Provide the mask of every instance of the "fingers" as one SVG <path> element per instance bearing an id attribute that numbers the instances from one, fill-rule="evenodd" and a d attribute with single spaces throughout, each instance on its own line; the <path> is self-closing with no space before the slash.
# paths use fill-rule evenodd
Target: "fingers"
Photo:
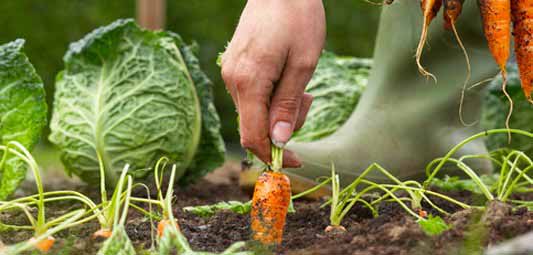
<path id="1" fill-rule="evenodd" d="M 271 102 L 270 113 L 270 133 L 273 143 L 281 147 L 285 145 L 292 135 L 293 131 L 298 127 L 297 123 L 305 87 L 311 78 L 315 68 L 319 53 L 315 56 L 307 58 L 309 60 L 301 61 L 291 60 L 290 55 L 284 70 L 280 81 L 275 91 Z"/>
<path id="2" fill-rule="evenodd" d="M 236 99 L 238 103 L 239 121 L 239 126 L 242 146 L 252 152 L 263 161 L 268 163 L 271 162 L 271 154 L 270 141 L 268 129 L 269 121 L 269 114 L 268 107 L 271 93 L 273 88 L 273 84 L 269 79 L 261 78 L 260 71 L 251 65 L 241 64 L 237 66 L 239 71 L 225 78 L 233 85 Z"/>
<path id="3" fill-rule="evenodd" d="M 233 84 L 233 74 L 234 70 L 232 66 L 226 65 L 223 64 L 227 61 L 225 61 L 228 57 L 227 58 L 227 53 L 224 53 L 222 57 L 221 67 L 221 74 L 223 81 L 224 79 L 225 86 L 227 90 L 230 94 L 234 104 L 237 110 L 238 108 L 238 102 L 237 93 L 234 85 Z"/>
<path id="4" fill-rule="evenodd" d="M 304 92 L 301 102 L 300 108 L 296 122 L 294 130 L 299 130 L 303 125 L 305 121 L 311 105 L 313 100 L 313 96 L 311 94 L 305 93 Z"/>

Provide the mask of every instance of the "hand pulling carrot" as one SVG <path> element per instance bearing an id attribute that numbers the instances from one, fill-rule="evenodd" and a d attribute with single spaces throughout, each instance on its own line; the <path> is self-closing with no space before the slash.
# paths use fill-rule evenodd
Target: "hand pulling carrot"
<path id="1" fill-rule="evenodd" d="M 421 57 L 424 46 L 426 42 L 428 29 L 431 22 L 435 17 L 439 11 L 442 5 L 442 0 L 421 0 L 421 7 L 423 14 L 423 24 L 422 31 L 416 53 L 416 60 L 418 67 L 420 73 L 426 76 L 431 76 L 436 82 L 436 77 L 432 74 L 425 70 L 425 69 L 421 64 Z"/>
<path id="2" fill-rule="evenodd" d="M 521 80 L 522 88 L 527 99 L 533 104 L 532 94 L 533 86 L 533 12 L 533 1 L 529 0 L 511 0 L 511 8 L 513 23 L 513 31 L 515 43 L 515 51 Z"/>
<path id="3" fill-rule="evenodd" d="M 256 182 L 252 201 L 251 220 L 251 227 L 254 240 L 258 241 L 265 245 L 279 245 L 282 241 L 283 231 L 287 213 L 291 198 L 291 192 L 290 181 L 288 177 L 280 171 L 282 167 L 283 156 L 283 149 L 277 147 L 272 144 L 272 164 L 271 169 L 266 171 L 260 176 Z"/>

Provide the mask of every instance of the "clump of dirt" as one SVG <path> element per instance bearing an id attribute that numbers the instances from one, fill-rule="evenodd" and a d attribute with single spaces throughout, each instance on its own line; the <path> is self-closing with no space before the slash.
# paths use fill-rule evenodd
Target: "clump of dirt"
<path id="1" fill-rule="evenodd" d="M 329 224 L 329 207 L 319 208 L 324 201 L 297 200 L 294 204 L 296 212 L 288 215 L 283 242 L 276 250 L 276 254 L 366 254 L 371 255 L 400 254 L 470 254 L 463 251 L 481 250 L 485 247 L 533 230 L 533 213 L 524 208 L 510 211 L 505 205 L 494 205 L 493 216 L 483 217 L 484 212 L 477 210 L 464 210 L 444 200 L 434 199 L 434 203 L 453 214 L 447 216 L 441 215 L 452 227 L 439 236 L 429 237 L 421 230 L 413 217 L 404 212 L 399 205 L 392 203 L 383 203 L 379 208 L 379 216 L 374 218 L 370 210 L 356 203 L 341 223 L 347 232 L 331 234 L 325 231 Z M 229 200 L 248 201 L 251 197 L 239 189 L 236 178 L 232 177 L 217 184 L 204 180 L 185 188 L 176 188 L 173 202 L 174 212 L 178 219 L 183 232 L 188 239 L 193 249 L 201 251 L 220 252 L 233 243 L 239 241 L 248 241 L 251 237 L 249 216 L 228 212 L 220 212 L 210 218 L 204 218 L 182 211 L 184 206 L 211 204 L 216 202 Z M 102 244 L 102 240 L 94 240 L 90 237 L 100 226 L 94 221 L 56 234 L 57 243 L 50 254 L 65 254 L 94 255 Z M 151 221 L 146 217 L 132 209 L 128 216 L 126 230 L 134 245 L 140 249 L 148 249 L 151 245 Z M 0 231 L 0 241 L 6 244 L 12 244 L 29 239 L 33 233 L 27 231 Z M 53 218 L 80 206 L 66 203 L 52 203 L 47 205 L 47 217 Z M 28 224 L 23 214 L 6 212 L 0 214 L 0 222 L 7 224 Z M 456 199 L 469 203 L 478 198 L 468 192 L 457 192 L 450 195 Z M 134 192 L 135 196 L 146 197 L 146 191 L 139 189 Z M 438 211 L 430 210 L 427 204 L 423 204 L 424 209 L 433 214 L 439 215 Z M 91 198 L 97 199 L 99 193 L 93 190 L 90 194 Z M 151 197 L 156 195 L 152 186 Z"/>

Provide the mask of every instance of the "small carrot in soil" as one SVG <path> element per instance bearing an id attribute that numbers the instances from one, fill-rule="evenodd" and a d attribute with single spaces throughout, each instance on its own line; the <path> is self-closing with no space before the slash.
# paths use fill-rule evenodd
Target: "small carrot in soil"
<path id="1" fill-rule="evenodd" d="M 103 229 L 100 229 L 94 233 L 93 232 L 92 238 L 94 239 L 101 238 L 106 239 L 110 237 L 111 237 L 112 233 L 113 232 L 109 229 L 101 228 Z"/>
<path id="2" fill-rule="evenodd" d="M 426 218 L 428 215 L 427 211 L 423 210 L 424 209 L 419 209 L 418 212 L 419 216 L 423 218 Z"/>
<path id="3" fill-rule="evenodd" d="M 158 223 L 157 232 L 158 236 L 161 238 L 163 235 L 166 228 L 167 227 L 171 224 L 171 221 L 168 219 L 163 219 Z M 178 223 L 176 221 L 175 223 L 176 227 L 179 231 L 180 229 L 180 227 Z"/>
<path id="4" fill-rule="evenodd" d="M 479 0 L 479 6 L 483 22 L 483 28 L 486 39 L 487 39 L 489 48 L 495 60 L 501 71 L 503 80 L 502 89 L 510 104 L 509 111 L 506 121 L 506 127 L 509 128 L 510 117 L 512 115 L 514 103 L 507 91 L 507 79 L 506 64 L 509 58 L 511 41 L 511 0 Z M 509 132 L 509 143 L 512 135 Z"/>
<path id="5" fill-rule="evenodd" d="M 421 0 L 421 7 L 423 14 L 423 24 L 422 31 L 416 53 L 416 60 L 418 67 L 420 73 L 426 76 L 431 76 L 436 82 L 436 77 L 432 74 L 425 70 L 425 69 L 421 64 L 421 57 L 424 46 L 426 42 L 428 29 L 431 22 L 435 17 L 439 11 L 442 5 L 442 0 Z"/>
<path id="6" fill-rule="evenodd" d="M 35 248 L 44 253 L 48 252 L 53 246 L 55 242 L 55 238 L 54 238 L 50 236 L 49 237 L 41 241 L 37 242 L 34 244 Z M 36 240 L 33 238 L 29 240 L 31 242 Z"/>
<path id="7" fill-rule="evenodd" d="M 515 43 L 515 51 L 520 74 L 522 88 L 525 95 L 528 100 L 533 103 L 532 95 L 531 94 L 533 90 L 533 18 L 533 1 L 529 0 L 512 0 L 511 5 L 513 25 L 513 32 Z"/>
<path id="8" fill-rule="evenodd" d="M 291 198 L 290 180 L 286 175 L 280 172 L 270 171 L 266 171 L 260 176 L 256 182 L 252 201 L 251 220 L 251 227 L 253 234 L 253 239 L 267 245 L 277 245 L 281 243 L 286 216 Z"/>

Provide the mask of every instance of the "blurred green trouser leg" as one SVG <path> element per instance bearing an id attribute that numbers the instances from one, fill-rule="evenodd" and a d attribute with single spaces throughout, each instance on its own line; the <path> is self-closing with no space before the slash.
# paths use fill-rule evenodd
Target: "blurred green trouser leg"
<path id="1" fill-rule="evenodd" d="M 419 179 L 423 177 L 426 164 L 436 158 L 441 157 L 456 144 L 465 138 L 480 131 L 478 125 L 466 127 L 459 122 L 459 106 L 461 90 L 467 72 L 464 56 L 453 36 L 452 32 L 443 29 L 442 14 L 437 15 L 431 26 L 428 41 L 423 54 L 422 64 L 439 79 L 437 84 L 418 73 L 414 56 L 421 29 L 422 17 L 418 1 L 404 0 L 383 8 L 374 55 L 374 64 L 367 89 L 355 111 L 344 125 L 335 133 L 328 137 L 318 141 L 306 143 L 288 143 L 288 149 L 295 151 L 304 162 L 303 169 L 288 170 L 289 174 L 312 178 L 330 175 L 330 162 L 334 163 L 343 183 L 350 182 L 372 163 L 377 163 L 389 170 L 399 179 Z M 494 76 L 498 71 L 486 46 L 476 1 L 465 1 L 465 8 L 457 23 L 458 31 L 464 42 L 470 57 L 472 66 L 472 83 Z M 466 122 L 474 122 L 479 120 L 482 90 L 469 90 L 465 98 L 463 115 Z M 464 146 L 455 156 L 486 153 L 486 147 L 481 139 Z M 490 162 L 483 160 L 473 160 L 468 162 L 477 172 L 486 172 L 491 170 Z M 367 177 L 375 181 L 386 181 L 384 176 L 376 172 Z M 453 166 L 447 166 L 446 173 L 451 173 Z"/>

